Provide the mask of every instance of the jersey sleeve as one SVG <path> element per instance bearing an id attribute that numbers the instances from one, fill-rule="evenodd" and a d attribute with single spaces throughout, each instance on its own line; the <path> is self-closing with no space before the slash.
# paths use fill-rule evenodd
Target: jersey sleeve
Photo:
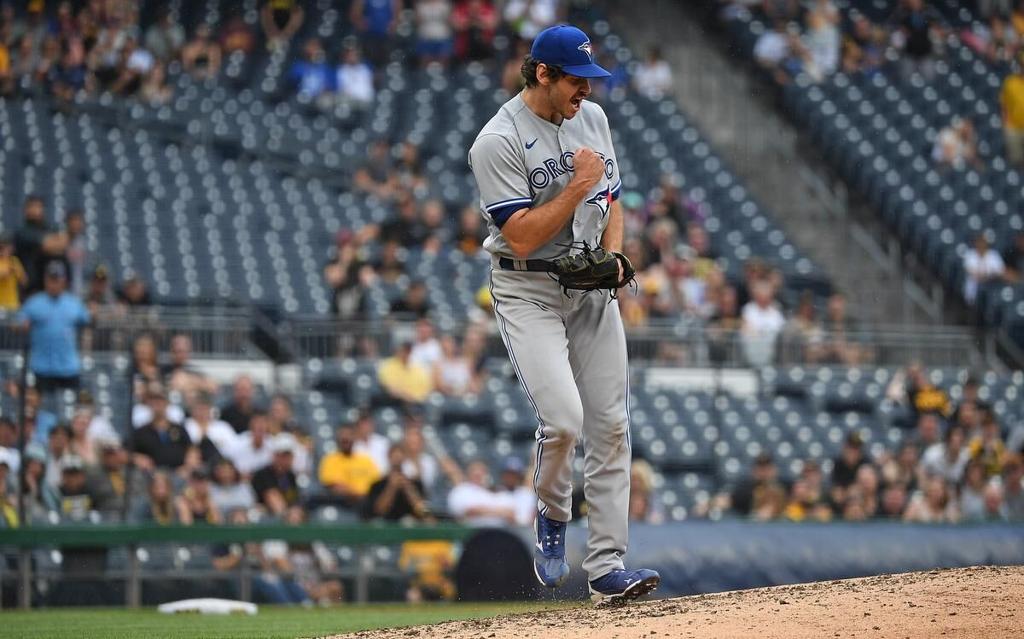
<path id="1" fill-rule="evenodd" d="M 470 150 L 469 163 L 480 192 L 483 209 L 493 220 L 497 227 L 501 228 L 514 213 L 524 208 L 530 207 L 533 201 L 524 163 L 511 144 L 510 140 L 500 135 L 490 134 L 479 137 Z"/>

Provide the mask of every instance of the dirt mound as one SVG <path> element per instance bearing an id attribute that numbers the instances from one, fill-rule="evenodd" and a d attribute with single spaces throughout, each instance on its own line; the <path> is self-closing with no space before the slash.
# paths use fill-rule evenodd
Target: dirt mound
<path id="1" fill-rule="evenodd" d="M 977 567 L 964 569 L 940 570 L 739 591 L 638 603 L 619 609 L 574 608 L 434 625 L 345 635 L 362 639 L 525 639 L 535 637 L 568 637 L 572 639 L 611 639 L 677 637 L 686 639 L 755 637 L 759 639 L 801 639 L 838 637 L 919 638 L 960 637 L 974 639 L 1024 636 L 1024 567 Z"/>

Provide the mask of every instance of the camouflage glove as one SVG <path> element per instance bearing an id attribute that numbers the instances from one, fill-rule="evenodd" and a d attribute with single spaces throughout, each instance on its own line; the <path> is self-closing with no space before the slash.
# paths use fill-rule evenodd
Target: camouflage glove
<path id="1" fill-rule="evenodd" d="M 555 273 L 557 280 L 564 290 L 580 290 L 587 291 L 601 289 L 616 290 L 632 282 L 635 277 L 635 272 L 629 259 L 621 253 L 608 251 L 601 247 L 592 248 L 585 244 L 579 253 L 555 260 Z M 622 264 L 622 279 L 619 278 L 619 264 Z"/>

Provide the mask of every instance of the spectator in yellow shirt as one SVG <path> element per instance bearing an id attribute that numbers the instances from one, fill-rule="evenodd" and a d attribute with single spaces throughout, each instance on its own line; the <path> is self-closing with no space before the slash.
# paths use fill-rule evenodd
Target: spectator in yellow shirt
<path id="1" fill-rule="evenodd" d="M 342 505 L 351 508 L 358 508 L 374 483 L 380 478 L 381 473 L 370 456 L 364 453 L 354 452 L 355 432 L 351 425 L 341 425 L 336 432 L 337 451 L 322 457 L 319 468 L 319 481 Z"/>
<path id="2" fill-rule="evenodd" d="M 1004 129 L 1005 156 L 1010 164 L 1024 167 L 1024 55 L 1022 55 L 1014 65 L 1011 73 L 1004 81 L 1000 96 Z"/>
<path id="3" fill-rule="evenodd" d="M 16 311 L 20 306 L 19 288 L 27 285 L 28 281 L 27 275 L 20 260 L 14 255 L 12 239 L 8 234 L 0 235 L 0 309 L 10 311 Z"/>
<path id="4" fill-rule="evenodd" d="M 394 355 L 382 361 L 378 370 L 379 381 L 388 395 L 397 400 L 408 403 L 419 404 L 424 402 L 433 389 L 432 379 L 429 371 L 410 361 L 411 343 L 403 342 L 398 348 Z"/>
<path id="5" fill-rule="evenodd" d="M 3 36 L 5 35 L 3 27 L 0 27 L 0 96 L 5 96 L 10 95 L 13 91 L 13 76 L 11 72 L 10 55 L 9 48 L 3 40 Z"/>

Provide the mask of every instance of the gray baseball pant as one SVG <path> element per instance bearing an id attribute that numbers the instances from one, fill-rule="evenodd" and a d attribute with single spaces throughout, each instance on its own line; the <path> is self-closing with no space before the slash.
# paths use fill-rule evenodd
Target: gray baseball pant
<path id="1" fill-rule="evenodd" d="M 582 566 L 591 581 L 621 567 L 628 540 L 628 508 L 631 457 L 628 412 L 628 368 L 625 338 L 618 306 L 607 291 L 571 292 L 567 297 L 547 273 L 492 270 L 491 291 L 498 326 L 511 360 L 539 419 L 534 484 L 540 511 L 553 520 L 571 520 L 572 466 L 577 441 L 582 435 L 584 454 L 584 489 L 588 507 L 587 553 Z"/>

